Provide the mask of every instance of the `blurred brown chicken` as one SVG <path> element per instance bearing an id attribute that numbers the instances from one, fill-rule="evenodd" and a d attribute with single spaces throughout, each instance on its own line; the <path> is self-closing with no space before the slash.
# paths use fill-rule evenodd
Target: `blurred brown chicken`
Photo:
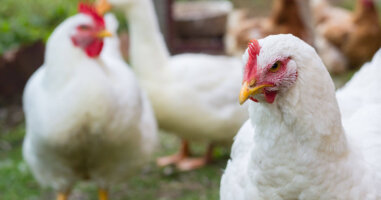
<path id="1" fill-rule="evenodd" d="M 338 73 L 361 66 L 365 62 L 370 60 L 374 54 L 381 46 L 381 28 L 375 4 L 373 0 L 357 0 L 355 8 L 352 13 L 346 10 L 329 5 L 326 0 L 314 0 L 312 3 L 316 27 L 316 45 L 319 52 L 327 55 L 320 55 L 327 66 L 330 72 Z"/>
<path id="2" fill-rule="evenodd" d="M 309 6 L 308 1 L 302 0 L 274 0 L 272 11 L 269 17 L 257 17 L 253 18 L 248 16 L 250 11 L 246 10 L 238 10 L 233 12 L 229 17 L 227 28 L 227 32 L 225 36 L 225 47 L 227 54 L 232 55 L 241 56 L 244 51 L 247 47 L 248 42 L 253 39 L 259 39 L 271 34 L 290 33 L 302 39 L 311 45 L 313 42 L 313 35 L 311 25 L 309 21 L 309 13 L 308 15 Z"/>

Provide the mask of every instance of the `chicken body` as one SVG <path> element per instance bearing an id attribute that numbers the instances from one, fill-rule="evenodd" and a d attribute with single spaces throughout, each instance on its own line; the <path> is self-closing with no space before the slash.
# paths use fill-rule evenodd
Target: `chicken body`
<path id="1" fill-rule="evenodd" d="M 240 59 L 223 56 L 215 56 L 203 54 L 183 54 L 170 56 L 158 27 L 153 6 L 151 0 L 109 0 L 116 7 L 123 8 L 129 21 L 131 44 L 131 64 L 135 69 L 152 102 L 159 126 L 179 136 L 184 140 L 206 142 L 212 146 L 216 144 L 231 144 L 234 135 L 248 115 L 244 108 L 239 106 L 235 100 L 236 94 L 239 90 L 239 83 L 242 73 L 241 63 Z M 183 150 L 168 162 L 159 162 L 159 165 L 163 165 L 176 163 L 180 169 L 187 170 L 200 167 L 199 163 L 190 165 Z M 205 157 L 210 157 L 210 151 Z M 205 159 L 201 165 L 205 164 Z M 184 162 L 178 160 L 186 160 Z"/>
<path id="2" fill-rule="evenodd" d="M 250 118 L 241 128 L 236 137 L 232 149 L 231 157 L 221 181 L 220 196 L 221 200 L 278 199 L 380 199 L 381 175 L 379 171 L 381 164 L 381 129 L 378 124 L 381 117 L 381 100 L 354 105 L 358 109 L 351 114 L 343 117 L 343 122 L 340 113 L 341 99 L 337 102 L 333 83 L 325 67 L 313 48 L 293 36 L 287 35 L 276 35 L 259 40 L 260 50 L 255 67 L 257 66 L 259 81 L 271 75 L 261 71 L 269 64 L 282 57 L 291 59 L 284 65 L 286 71 L 297 69 L 297 78 L 285 87 L 282 83 L 289 83 L 290 79 L 281 79 L 281 85 L 268 86 L 268 90 L 276 89 L 277 95 L 274 103 L 269 103 L 262 100 L 258 103 L 250 102 L 249 108 Z M 374 96 L 357 88 L 351 87 L 352 91 L 367 98 Z M 370 81 L 376 85 L 381 85 L 377 78 Z M 250 56 L 246 53 L 244 57 L 246 63 Z M 257 94 L 253 97 L 260 99 L 261 94 Z M 373 68 L 381 69 L 379 64 Z"/>
<path id="3" fill-rule="evenodd" d="M 237 130 L 239 126 L 247 115 L 243 107 L 239 107 L 234 100 L 237 95 L 231 94 L 239 91 L 240 84 L 234 82 L 240 80 L 242 71 L 240 59 L 223 56 L 215 56 L 203 54 L 181 54 L 173 56 L 168 55 L 167 49 L 162 36 L 159 30 L 151 0 L 132 1 L 128 0 L 111 0 L 116 6 L 124 5 L 126 8 L 126 15 L 130 22 L 131 53 L 131 65 L 135 68 L 143 86 L 147 91 L 153 105 L 160 126 L 185 138 L 191 140 L 225 142 L 229 143 L 235 134 L 233 130 Z"/>
<path id="4" fill-rule="evenodd" d="M 140 89 L 138 82 L 135 78 L 133 73 L 123 61 L 116 59 L 118 49 L 108 48 L 97 58 L 90 58 L 79 48 L 74 46 L 71 40 L 70 35 L 79 24 L 91 24 L 91 18 L 83 14 L 77 14 L 61 23 L 52 34 L 47 43 L 47 49 L 44 64 L 33 75 L 28 82 L 24 92 L 23 103 L 26 120 L 26 135 L 23 146 L 23 155 L 37 180 L 44 186 L 51 186 L 66 197 L 75 183 L 82 180 L 89 180 L 94 182 L 101 188 L 106 189 L 113 184 L 118 183 L 135 174 L 138 169 L 149 160 L 151 154 L 155 148 L 157 131 L 156 123 L 148 100 Z M 115 37 L 105 40 L 105 46 L 118 43 L 118 39 Z"/>

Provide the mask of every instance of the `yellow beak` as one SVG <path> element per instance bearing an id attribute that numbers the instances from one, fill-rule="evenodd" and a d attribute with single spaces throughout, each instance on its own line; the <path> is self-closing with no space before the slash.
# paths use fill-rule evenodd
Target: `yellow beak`
<path id="1" fill-rule="evenodd" d="M 107 37 L 111 37 L 112 35 L 112 33 L 106 30 L 101 30 L 103 31 L 99 31 L 96 35 L 96 37 L 101 38 Z"/>
<path id="2" fill-rule="evenodd" d="M 249 84 L 246 80 L 242 85 L 239 96 L 239 101 L 241 105 L 251 96 L 253 96 L 257 94 L 262 92 L 264 87 L 270 87 L 274 85 L 268 84 L 259 85 L 254 87 L 249 86 Z M 254 83 L 256 82 L 254 81 L 253 81 Z"/>
<path id="3" fill-rule="evenodd" d="M 95 5 L 96 10 L 99 15 L 103 15 L 108 11 L 111 9 L 111 5 L 106 1 L 108 0 L 97 0 L 97 1 Z"/>

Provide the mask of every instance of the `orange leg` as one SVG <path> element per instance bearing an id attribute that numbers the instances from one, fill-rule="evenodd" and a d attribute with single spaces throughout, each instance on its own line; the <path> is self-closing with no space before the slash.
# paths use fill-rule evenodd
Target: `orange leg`
<path id="1" fill-rule="evenodd" d="M 188 141 L 184 140 L 182 140 L 182 145 L 181 143 L 180 151 L 177 153 L 173 155 L 162 157 L 158 158 L 157 161 L 157 165 L 161 167 L 167 166 L 168 165 L 175 164 L 179 162 L 183 159 L 187 158 L 190 154 Z"/>
<path id="2" fill-rule="evenodd" d="M 179 170 L 184 171 L 188 171 L 200 168 L 212 162 L 212 157 L 214 146 L 211 144 L 209 144 L 206 152 L 203 157 L 195 158 L 185 158 L 178 162 L 177 163 L 176 165 Z"/>
<path id="3" fill-rule="evenodd" d="M 98 199 L 101 200 L 108 200 L 108 191 L 105 189 L 99 188 L 98 193 Z"/>
<path id="4" fill-rule="evenodd" d="M 59 200 L 68 200 L 69 192 L 59 192 L 57 195 L 56 199 Z"/>

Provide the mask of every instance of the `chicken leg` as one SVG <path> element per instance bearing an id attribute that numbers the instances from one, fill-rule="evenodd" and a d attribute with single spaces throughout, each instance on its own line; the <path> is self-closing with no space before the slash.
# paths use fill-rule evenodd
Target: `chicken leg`
<path id="1" fill-rule="evenodd" d="M 99 188 L 98 192 L 98 196 L 99 200 L 108 200 L 108 191 L 106 189 L 100 188 Z"/>
<path id="2" fill-rule="evenodd" d="M 212 161 L 212 156 L 214 147 L 213 144 L 209 144 L 206 152 L 203 157 L 195 158 L 184 158 L 178 162 L 177 161 L 176 166 L 179 170 L 183 171 L 187 171 L 197 169 L 202 167 L 206 165 Z"/>
<path id="3" fill-rule="evenodd" d="M 177 153 L 173 155 L 162 157 L 158 158 L 157 161 L 157 165 L 161 167 L 162 167 L 180 162 L 183 159 L 187 158 L 190 154 L 189 149 L 189 145 L 187 140 L 182 140 L 182 145 L 181 143 L 180 151 Z"/>
<path id="4" fill-rule="evenodd" d="M 56 199 L 59 200 L 68 200 L 69 193 L 67 192 L 59 192 L 57 195 Z"/>

